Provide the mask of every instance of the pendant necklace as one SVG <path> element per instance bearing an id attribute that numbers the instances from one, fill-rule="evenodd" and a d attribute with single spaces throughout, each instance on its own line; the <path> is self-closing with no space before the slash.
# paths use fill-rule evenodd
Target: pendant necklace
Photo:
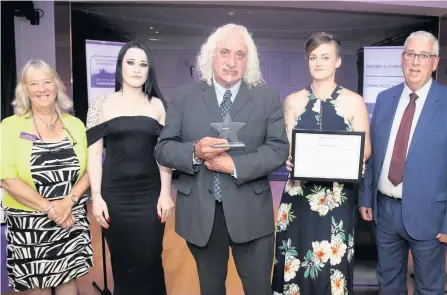
<path id="1" fill-rule="evenodd" d="M 33 113 L 33 117 L 41 122 L 45 125 L 48 130 L 54 132 L 55 128 L 56 128 L 56 124 L 59 119 L 59 116 L 57 116 L 57 117 L 53 124 L 48 124 L 41 119 L 35 115 Z"/>

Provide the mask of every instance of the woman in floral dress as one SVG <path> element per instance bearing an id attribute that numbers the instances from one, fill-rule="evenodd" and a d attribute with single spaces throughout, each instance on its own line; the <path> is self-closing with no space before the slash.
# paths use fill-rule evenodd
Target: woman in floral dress
<path id="1" fill-rule="evenodd" d="M 276 233 L 276 253 L 272 286 L 274 295 L 298 295 L 353 294 L 353 268 L 355 216 L 356 210 L 354 188 L 351 183 L 341 183 L 287 180 L 283 194 L 278 214 Z M 341 65 L 340 48 L 340 41 L 334 36 L 324 33 L 316 33 L 306 43 L 306 54 L 313 83 L 307 88 L 287 96 L 284 107 L 287 132 L 291 143 L 292 128 L 305 129 L 362 131 L 366 133 L 364 159 L 368 160 L 371 150 L 369 136 L 369 122 L 366 106 L 361 96 L 335 83 L 335 71 Z M 290 170 L 290 156 L 288 164 Z"/>

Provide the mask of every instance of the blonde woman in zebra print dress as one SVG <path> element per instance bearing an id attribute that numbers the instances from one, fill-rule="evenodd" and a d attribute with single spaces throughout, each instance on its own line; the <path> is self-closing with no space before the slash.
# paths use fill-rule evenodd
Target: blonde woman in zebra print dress
<path id="1" fill-rule="evenodd" d="M 67 113 L 72 104 L 65 92 L 65 88 L 57 73 L 46 63 L 41 60 L 28 61 L 23 69 L 13 102 L 15 115 L 4 119 L 0 125 L 1 131 L 1 183 L 5 192 L 2 204 L 6 213 L 7 233 L 7 259 L 8 279 L 10 287 L 17 291 L 27 291 L 27 294 L 50 294 L 53 286 L 57 295 L 78 295 L 76 279 L 86 274 L 93 263 L 91 239 L 86 209 L 87 198 L 83 195 L 90 185 L 86 171 L 87 159 L 87 146 L 85 128 L 81 121 Z"/>

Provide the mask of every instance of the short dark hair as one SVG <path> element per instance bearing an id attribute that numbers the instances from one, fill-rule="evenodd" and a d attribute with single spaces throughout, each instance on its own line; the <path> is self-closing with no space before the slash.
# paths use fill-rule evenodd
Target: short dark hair
<path id="1" fill-rule="evenodd" d="M 165 99 L 164 99 L 160 90 L 156 79 L 154 63 L 154 59 L 147 45 L 146 45 L 141 41 L 137 40 L 133 40 L 125 44 L 120 50 L 118 56 L 116 65 L 115 80 L 115 91 L 121 90 L 123 82 L 122 67 L 122 63 L 125 55 L 129 48 L 137 48 L 143 50 L 147 56 L 149 68 L 148 71 L 147 79 L 145 83 L 146 86 L 142 89 L 145 94 L 148 95 L 149 101 L 154 96 L 160 99 L 166 109 L 167 107 L 167 103 Z"/>
<path id="2" fill-rule="evenodd" d="M 334 35 L 323 32 L 318 32 L 320 33 L 316 33 L 312 34 L 310 38 L 306 41 L 305 46 L 305 50 L 306 58 L 308 59 L 311 52 L 313 51 L 321 45 L 324 44 L 332 43 L 336 45 L 336 52 L 338 57 L 340 57 L 342 48 L 341 47 L 341 43 L 338 37 Z"/>

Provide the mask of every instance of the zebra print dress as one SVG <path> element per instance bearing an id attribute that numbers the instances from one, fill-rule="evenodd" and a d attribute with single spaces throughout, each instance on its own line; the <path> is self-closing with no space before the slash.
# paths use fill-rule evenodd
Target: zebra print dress
<path id="1" fill-rule="evenodd" d="M 38 211 L 32 212 L 4 207 L 7 217 L 7 264 L 9 285 L 16 291 L 24 291 L 30 289 L 56 287 L 86 274 L 93 263 L 91 240 L 86 208 L 87 196 L 80 198 L 78 202 L 72 209 L 72 213 L 77 220 L 71 228 L 64 229 L 48 218 L 46 214 Z M 80 164 L 69 140 L 67 138 L 57 143 L 44 143 L 37 139 L 33 144 L 30 164 L 31 172 L 37 191 L 43 196 L 51 201 L 60 199 L 69 193 L 79 176 Z"/>

